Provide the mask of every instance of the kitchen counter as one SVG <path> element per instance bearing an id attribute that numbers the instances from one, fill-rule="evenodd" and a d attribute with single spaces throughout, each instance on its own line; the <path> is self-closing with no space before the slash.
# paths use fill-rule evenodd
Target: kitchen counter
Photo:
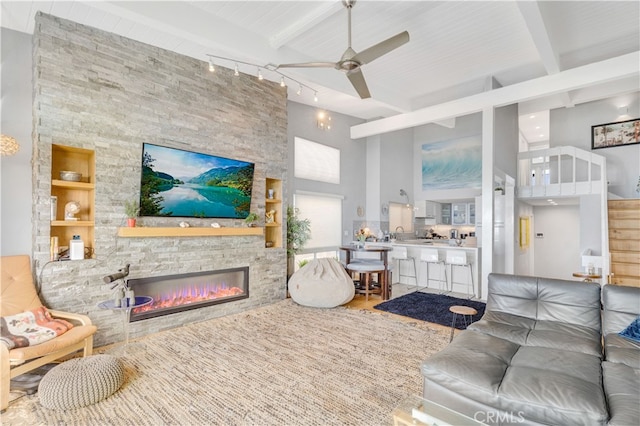
<path id="1" fill-rule="evenodd" d="M 440 259 L 444 260 L 446 257 L 446 252 L 450 250 L 466 252 L 469 263 L 472 265 L 472 278 L 476 296 L 484 299 L 486 295 L 479 294 L 479 286 L 481 258 L 481 249 L 475 246 L 449 246 L 449 240 L 439 240 L 414 239 L 410 240 L 399 240 L 387 242 L 366 242 L 364 246 L 406 247 L 408 256 L 413 257 L 416 263 L 416 271 L 418 275 L 418 286 L 423 288 L 426 284 L 426 266 L 421 260 L 421 249 L 433 248 L 438 250 Z M 413 265 L 409 262 L 401 262 L 401 265 L 393 261 L 393 251 L 389 255 L 390 263 L 402 268 L 402 276 L 396 272 L 393 275 L 394 280 L 410 285 L 416 285 L 415 279 L 404 275 L 413 275 Z M 456 268 L 455 275 L 455 284 L 453 284 L 453 291 L 460 293 L 466 293 L 466 284 L 469 277 L 461 268 Z M 448 280 L 451 286 L 452 269 L 451 266 L 447 265 L 447 274 Z M 431 287 L 437 285 L 431 281 Z"/>
<path id="2" fill-rule="evenodd" d="M 458 246 L 454 246 L 449 244 L 449 240 L 440 240 L 418 239 L 412 240 L 397 240 L 391 244 L 395 245 L 406 246 L 436 247 L 441 248 L 445 247 L 455 249 L 477 249 L 476 245 L 467 245 L 465 240 L 461 240 L 463 245 Z"/>

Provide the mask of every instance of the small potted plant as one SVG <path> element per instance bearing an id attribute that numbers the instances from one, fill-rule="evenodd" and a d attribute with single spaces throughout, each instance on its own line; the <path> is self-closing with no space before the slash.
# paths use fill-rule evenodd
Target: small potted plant
<path id="1" fill-rule="evenodd" d="M 255 227 L 256 225 L 256 223 L 259 219 L 258 215 L 255 213 L 249 213 L 245 219 L 245 223 L 250 227 Z"/>
<path id="2" fill-rule="evenodd" d="M 124 203 L 125 213 L 127 217 L 127 221 L 128 227 L 136 227 L 136 218 L 140 210 L 138 200 L 126 200 Z"/>

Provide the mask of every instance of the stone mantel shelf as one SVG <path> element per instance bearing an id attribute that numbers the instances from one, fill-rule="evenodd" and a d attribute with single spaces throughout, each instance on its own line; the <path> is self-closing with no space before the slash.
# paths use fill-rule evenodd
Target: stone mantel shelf
<path id="1" fill-rule="evenodd" d="M 221 236 L 261 236 L 265 233 L 262 227 L 224 227 L 218 228 L 208 227 L 189 227 L 185 228 L 177 227 L 119 227 L 117 236 L 133 238 L 137 237 L 141 238 L 150 237 L 198 237 Z"/>

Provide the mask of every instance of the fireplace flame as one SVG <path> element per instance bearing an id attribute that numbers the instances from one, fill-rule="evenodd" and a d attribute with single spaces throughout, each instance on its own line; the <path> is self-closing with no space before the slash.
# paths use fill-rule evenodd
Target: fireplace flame
<path id="1" fill-rule="evenodd" d="M 210 283 L 202 284 L 190 284 L 184 285 L 177 289 L 172 290 L 165 293 L 161 293 L 151 296 L 153 300 L 150 304 L 133 309 L 131 313 L 135 314 L 185 305 L 204 302 L 244 294 L 244 292 L 241 288 L 233 286 L 228 286 L 225 282 L 217 284 Z"/>

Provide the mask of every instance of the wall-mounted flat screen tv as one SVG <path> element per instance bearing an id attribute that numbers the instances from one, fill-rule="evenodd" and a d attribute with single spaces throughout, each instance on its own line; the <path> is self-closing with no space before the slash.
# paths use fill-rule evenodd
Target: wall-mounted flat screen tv
<path id="1" fill-rule="evenodd" d="M 143 148 L 140 199 L 140 216 L 190 217 L 207 218 L 246 218 L 250 210 L 254 171 L 253 163 L 211 155 L 144 143 Z"/>

